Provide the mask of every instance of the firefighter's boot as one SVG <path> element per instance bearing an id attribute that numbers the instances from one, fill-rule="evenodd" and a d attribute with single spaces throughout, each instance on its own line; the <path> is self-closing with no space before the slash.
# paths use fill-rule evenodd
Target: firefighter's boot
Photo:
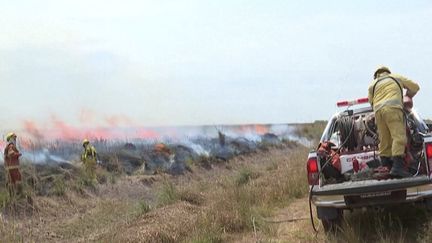
<path id="1" fill-rule="evenodd" d="M 403 178 L 413 176 L 408 172 L 407 172 L 404 166 L 404 158 L 401 156 L 396 156 L 394 157 L 393 158 L 393 165 L 391 169 L 390 174 L 393 178 Z"/>
<path id="2" fill-rule="evenodd" d="M 390 157 L 381 156 L 380 158 L 381 160 L 381 165 L 384 167 L 388 168 L 390 170 L 392 168 L 393 162 Z"/>

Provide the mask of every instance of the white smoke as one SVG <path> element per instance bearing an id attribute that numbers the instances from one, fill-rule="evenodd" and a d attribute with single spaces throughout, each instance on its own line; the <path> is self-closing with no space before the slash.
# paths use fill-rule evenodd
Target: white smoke
<path id="1" fill-rule="evenodd" d="M 69 163 L 71 162 L 65 159 L 64 159 L 59 156 L 51 154 L 48 149 L 44 148 L 44 149 L 36 151 L 23 151 L 22 154 L 22 159 L 25 160 L 32 162 L 32 163 L 41 164 L 49 162 L 62 163 Z"/>

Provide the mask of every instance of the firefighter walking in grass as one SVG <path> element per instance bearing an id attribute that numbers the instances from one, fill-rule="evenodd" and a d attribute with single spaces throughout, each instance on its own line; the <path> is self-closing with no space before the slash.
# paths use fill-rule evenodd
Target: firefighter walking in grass
<path id="1" fill-rule="evenodd" d="M 97 153 L 95 147 L 90 144 L 89 140 L 85 139 L 84 139 L 82 144 L 84 149 L 84 150 L 81 156 L 81 160 L 84 164 L 85 170 L 85 172 L 89 179 L 91 179 L 94 183 L 96 180 L 96 175 L 97 157 Z"/>
<path id="2" fill-rule="evenodd" d="M 397 178 L 407 177 L 411 175 L 406 170 L 404 164 L 406 141 L 407 143 L 405 120 L 403 108 L 404 103 L 404 99 L 412 103 L 412 99 L 419 90 L 419 85 L 413 81 L 403 76 L 391 73 L 390 68 L 383 66 L 379 66 L 374 73 L 374 79 L 372 83 L 369 87 L 368 97 L 375 113 L 375 119 L 379 136 L 379 152 L 382 165 L 390 169 L 390 176 Z M 403 89 L 407 90 L 404 97 Z"/>
<path id="3" fill-rule="evenodd" d="M 17 137 L 15 133 L 9 133 L 6 138 L 8 144 L 7 145 L 4 151 L 4 164 L 6 176 L 6 185 L 11 196 L 18 195 L 22 195 L 22 186 L 21 182 L 22 178 L 20 171 L 20 164 L 19 159 L 22 155 L 17 148 Z"/>

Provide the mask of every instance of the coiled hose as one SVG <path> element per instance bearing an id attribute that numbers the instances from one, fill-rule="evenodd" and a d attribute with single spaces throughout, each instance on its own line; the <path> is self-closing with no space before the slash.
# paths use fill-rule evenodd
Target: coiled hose
<path id="1" fill-rule="evenodd" d="M 346 143 L 344 143 L 339 147 L 345 147 L 349 150 L 353 150 L 357 146 L 357 142 L 355 136 L 350 136 L 352 135 L 352 131 L 354 124 L 354 119 L 350 116 L 345 116 L 338 118 L 336 122 L 336 128 L 339 130 L 341 141 L 346 141 Z"/>

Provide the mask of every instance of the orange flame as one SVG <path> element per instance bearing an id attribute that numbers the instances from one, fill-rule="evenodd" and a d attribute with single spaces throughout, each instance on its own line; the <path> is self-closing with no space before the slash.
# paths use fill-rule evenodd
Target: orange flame
<path id="1" fill-rule="evenodd" d="M 23 123 L 24 129 L 28 134 L 32 135 L 35 139 L 39 140 L 43 139 L 43 136 L 36 124 L 35 122 L 29 120 L 25 120 Z"/>
<path id="2" fill-rule="evenodd" d="M 60 138 L 67 140 L 73 140 L 78 138 L 82 138 L 83 133 L 78 129 L 74 128 L 58 118 L 57 116 L 53 115 L 51 117 L 51 121 L 55 129 L 59 132 Z"/>
<path id="3" fill-rule="evenodd" d="M 142 128 L 140 128 L 137 133 L 138 137 L 138 138 L 147 139 L 155 139 L 160 138 L 160 136 L 157 132 L 150 130 Z"/>
<path id="4" fill-rule="evenodd" d="M 259 135 L 263 135 L 269 132 L 269 130 L 267 126 L 261 125 L 254 125 L 254 129 L 257 134 Z"/>

